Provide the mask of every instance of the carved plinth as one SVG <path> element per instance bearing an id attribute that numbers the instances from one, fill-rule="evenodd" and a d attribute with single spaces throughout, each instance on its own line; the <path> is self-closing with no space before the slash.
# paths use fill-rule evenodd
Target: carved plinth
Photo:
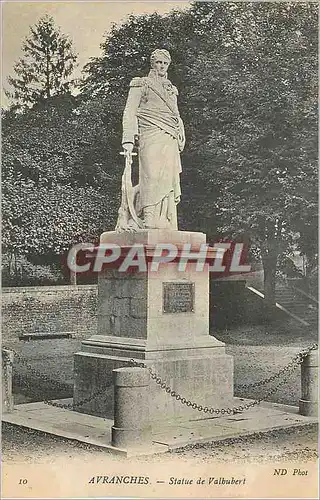
<path id="1" fill-rule="evenodd" d="M 135 270 L 123 273 L 116 268 L 107 268 L 100 273 L 98 284 L 98 333 L 82 343 L 82 349 L 75 356 L 75 377 L 74 398 L 76 403 L 105 387 L 106 393 L 78 410 L 97 415 L 113 417 L 113 399 L 112 370 L 131 365 L 131 359 L 141 360 L 155 371 L 176 393 L 203 406 L 221 407 L 230 405 L 233 397 L 233 358 L 225 354 L 225 345 L 209 334 L 209 278 L 208 263 L 204 265 L 204 270 L 197 271 L 195 262 L 188 264 L 185 270 L 180 271 L 178 262 L 161 263 L 157 271 L 152 270 L 150 259 L 157 243 L 172 243 L 181 248 L 184 243 L 191 243 L 190 251 L 197 251 L 206 239 L 205 234 L 166 230 L 148 230 L 130 234 L 110 232 L 101 235 L 101 243 L 115 243 L 124 248 L 134 244 L 143 244 L 148 256 L 146 272 Z M 151 382 L 151 417 L 153 421 L 170 420 L 178 418 L 192 418 L 194 411 L 170 396 L 158 385 Z M 197 413 L 197 419 L 207 415 Z"/>

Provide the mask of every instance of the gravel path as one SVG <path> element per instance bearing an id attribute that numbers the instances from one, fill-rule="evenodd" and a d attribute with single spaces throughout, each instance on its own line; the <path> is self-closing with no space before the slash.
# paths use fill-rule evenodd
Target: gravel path
<path id="1" fill-rule="evenodd" d="M 3 424 L 2 446 L 3 454 L 3 461 L 9 463 L 54 463 L 58 466 L 60 462 L 67 460 L 78 461 L 91 464 L 96 461 L 103 465 L 121 461 L 129 462 L 149 463 L 191 462 L 196 464 L 216 462 L 221 463 L 241 463 L 295 462 L 308 462 L 317 460 L 317 425 L 283 431 L 279 430 L 263 434 L 258 433 L 250 437 L 231 439 L 222 443 L 211 443 L 192 445 L 164 454 L 128 459 L 121 459 L 105 450 L 99 449 L 30 430 L 15 427 L 8 424 Z"/>

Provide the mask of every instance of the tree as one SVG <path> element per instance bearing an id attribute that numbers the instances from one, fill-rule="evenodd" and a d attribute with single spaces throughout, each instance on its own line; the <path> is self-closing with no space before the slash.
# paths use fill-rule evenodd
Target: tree
<path id="1" fill-rule="evenodd" d="M 39 20 L 37 24 L 30 28 L 30 36 L 28 36 L 22 46 L 23 55 L 14 66 L 15 77 L 9 77 L 8 82 L 13 87 L 14 91 L 6 91 L 6 95 L 10 98 L 17 107 L 31 106 L 44 100 L 49 99 L 54 96 L 70 92 L 74 81 L 70 78 L 74 69 L 77 57 L 72 47 L 72 41 L 57 28 L 52 17 L 46 16 Z"/>
<path id="2" fill-rule="evenodd" d="M 74 100 L 67 94 L 42 101 L 19 121 L 16 116 L 5 135 L 24 157 L 23 169 L 36 188 L 46 186 L 43 197 L 60 185 L 62 194 L 67 190 L 103 186 L 108 204 L 108 224 L 115 223 L 121 173 L 119 152 L 121 145 L 121 120 L 129 83 L 132 77 L 146 74 L 149 67 L 148 57 L 154 48 L 163 47 L 170 51 L 174 62 L 170 71 L 170 78 L 179 89 L 179 108 L 186 127 L 187 143 L 182 159 L 183 199 L 180 210 L 179 225 L 181 229 L 204 230 L 211 238 L 245 238 L 250 240 L 251 249 L 262 258 L 265 272 L 265 294 L 268 307 L 274 304 L 275 274 L 279 257 L 289 250 L 298 232 L 300 248 L 306 253 L 311 239 L 314 253 L 316 245 L 313 237 L 317 219 L 317 164 L 317 9 L 314 3 L 226 2 L 194 2 L 186 12 L 173 12 L 165 16 L 131 16 L 122 24 L 114 27 L 102 43 L 103 56 L 94 59 L 87 65 L 81 87 L 83 93 Z M 21 169 L 16 161 L 16 176 Z"/>
<path id="3" fill-rule="evenodd" d="M 191 64 L 187 75 L 190 110 L 192 114 L 193 141 L 191 145 L 193 155 L 199 159 L 203 178 L 207 179 L 207 193 L 212 195 L 215 202 L 211 210 L 212 217 L 217 217 L 221 233 L 229 238 L 244 235 L 250 238 L 251 245 L 257 249 L 263 261 L 266 310 L 271 312 L 275 301 L 275 276 L 278 257 L 289 249 L 295 232 L 315 220 L 317 201 L 316 185 L 317 175 L 316 157 L 317 152 L 317 7 L 311 4 L 271 3 L 231 4 L 221 8 L 218 4 L 196 3 L 190 14 L 201 18 L 200 32 L 202 45 L 197 59 Z M 216 36 L 222 31 L 216 27 L 224 21 L 225 43 L 216 44 Z M 218 15 L 219 8 L 223 9 L 223 16 Z M 216 199 L 217 187 L 219 195 Z"/>
<path id="4" fill-rule="evenodd" d="M 109 96 L 125 98 L 130 80 L 136 76 L 144 76 L 150 70 L 150 55 L 153 50 L 160 47 L 168 49 L 171 53 L 175 63 L 170 75 L 176 83 L 183 59 L 183 45 L 181 41 L 182 31 L 182 23 L 179 24 L 180 32 L 176 32 L 177 23 L 186 14 L 173 11 L 169 14 L 162 16 L 156 13 L 149 15 L 129 16 L 127 20 L 119 25 L 114 24 L 101 45 L 102 56 L 94 58 L 83 69 L 84 76 L 79 85 L 82 91 L 82 95 L 89 98 L 99 96 L 105 98 Z"/>
<path id="5" fill-rule="evenodd" d="M 105 166 L 98 163 L 94 157 L 90 164 L 87 157 L 99 147 L 103 127 L 99 120 L 102 114 L 94 113 L 92 105 L 88 103 L 81 105 L 67 96 L 59 96 L 47 106 L 35 106 L 20 115 L 8 110 L 3 117 L 2 178 L 3 250 L 9 254 L 26 255 L 31 258 L 38 256 L 44 262 L 53 262 L 73 244 L 82 241 L 96 241 L 102 231 L 112 228 L 120 195 L 112 197 L 109 193 L 110 176 L 104 170 Z"/>
<path id="6" fill-rule="evenodd" d="M 82 87 L 84 94 L 92 93 L 113 98 L 117 103 L 114 132 L 121 136 L 121 113 L 130 78 L 146 73 L 148 65 L 147 55 L 157 46 L 162 46 L 172 52 L 174 63 L 170 76 L 180 90 L 179 107 L 185 123 L 187 142 L 183 157 L 183 173 L 184 193 L 182 205 L 184 213 L 179 226 L 185 229 L 195 224 L 211 236 L 249 239 L 253 251 L 261 257 L 264 265 L 266 310 L 272 309 L 275 302 L 275 277 L 279 257 L 290 250 L 295 233 L 314 222 L 317 199 L 315 190 L 316 180 L 317 11 L 315 4 L 245 2 L 194 2 L 189 11 L 164 16 L 132 16 L 120 26 L 115 26 L 102 45 L 103 55 L 93 61 L 85 68 L 87 75 Z M 300 231 L 302 239 L 307 231 Z"/>

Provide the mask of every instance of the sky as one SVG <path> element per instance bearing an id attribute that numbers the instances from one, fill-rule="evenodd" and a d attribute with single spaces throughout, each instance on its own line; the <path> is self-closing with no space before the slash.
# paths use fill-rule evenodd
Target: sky
<path id="1" fill-rule="evenodd" d="M 45 14 L 51 15 L 63 33 L 68 35 L 72 39 L 74 48 L 78 55 L 78 70 L 74 73 L 75 77 L 79 76 L 82 67 L 92 57 L 99 56 L 101 52 L 99 45 L 103 40 L 103 36 L 110 28 L 113 22 L 118 23 L 132 13 L 137 14 L 151 13 L 156 11 L 160 14 L 164 14 L 175 8 L 185 9 L 189 7 L 189 2 L 181 1 L 150 1 L 146 0 L 138 2 L 132 1 L 78 1 L 74 0 L 53 2 L 7 1 L 2 0 L 2 81 L 1 98 L 2 106 L 6 107 L 8 103 L 7 99 L 3 92 L 3 87 L 8 89 L 7 76 L 14 75 L 13 70 L 14 64 L 22 54 L 21 47 L 25 37 L 29 35 L 30 26 L 35 24 Z"/>

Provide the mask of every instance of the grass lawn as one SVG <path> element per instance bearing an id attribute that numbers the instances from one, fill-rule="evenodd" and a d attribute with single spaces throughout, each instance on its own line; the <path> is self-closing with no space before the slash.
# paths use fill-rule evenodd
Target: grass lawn
<path id="1" fill-rule="evenodd" d="M 286 320 L 277 320 L 268 324 L 248 325 L 233 326 L 225 329 L 211 331 L 211 334 L 228 345 L 234 345 L 243 346 L 247 345 L 256 346 L 266 346 L 270 345 L 277 346 L 295 346 L 303 348 L 318 341 L 318 330 L 314 326 L 306 327 L 289 318 Z"/>

